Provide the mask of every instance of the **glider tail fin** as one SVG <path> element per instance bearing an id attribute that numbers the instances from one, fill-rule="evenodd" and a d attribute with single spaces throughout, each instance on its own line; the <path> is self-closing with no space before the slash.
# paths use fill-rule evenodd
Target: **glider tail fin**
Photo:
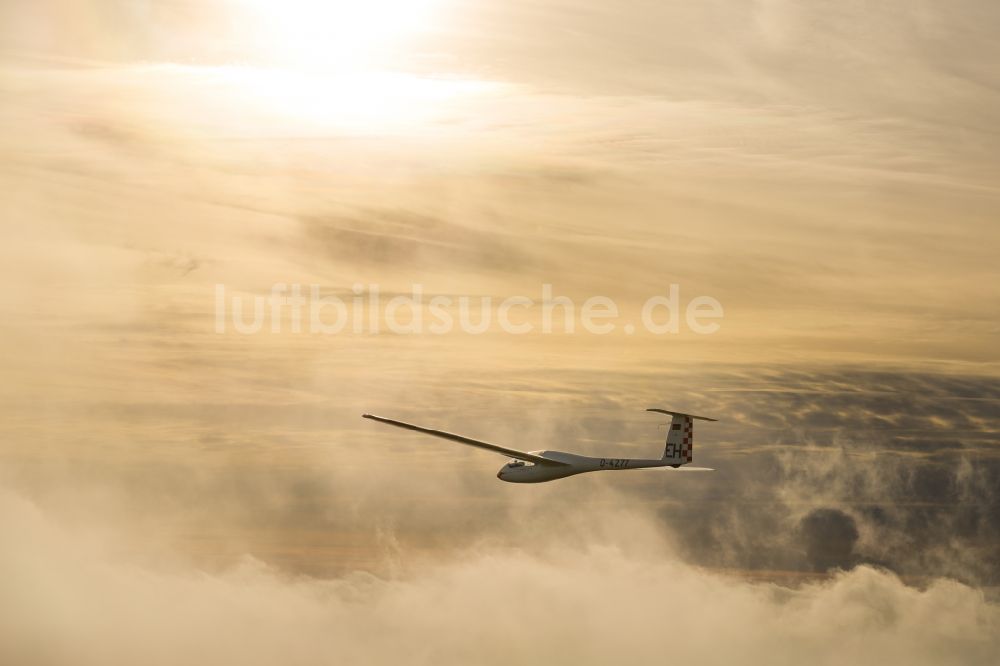
<path id="1" fill-rule="evenodd" d="M 713 419 L 660 409 L 652 408 L 649 411 L 667 414 L 673 416 L 668 428 L 663 459 L 681 465 L 693 462 L 693 419 L 716 421 Z"/>
<path id="2" fill-rule="evenodd" d="M 666 444 L 663 456 L 664 460 L 675 460 L 681 464 L 690 463 L 693 459 L 693 420 L 688 415 L 675 414 L 672 419 L 667 431 Z"/>

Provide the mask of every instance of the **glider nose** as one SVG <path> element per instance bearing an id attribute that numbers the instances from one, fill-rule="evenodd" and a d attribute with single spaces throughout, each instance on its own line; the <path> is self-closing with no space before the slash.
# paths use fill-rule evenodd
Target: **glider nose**
<path id="1" fill-rule="evenodd" d="M 497 478 L 501 480 L 503 480 L 503 469 L 500 469 L 497 474 Z"/>

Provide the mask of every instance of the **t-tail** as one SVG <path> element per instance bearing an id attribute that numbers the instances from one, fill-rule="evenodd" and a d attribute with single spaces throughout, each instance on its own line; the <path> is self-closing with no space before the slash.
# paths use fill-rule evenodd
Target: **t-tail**
<path id="1" fill-rule="evenodd" d="M 671 415 L 672 419 L 667 431 L 663 460 L 678 466 L 693 462 L 693 420 L 718 421 L 715 419 L 650 407 L 647 411 Z"/>

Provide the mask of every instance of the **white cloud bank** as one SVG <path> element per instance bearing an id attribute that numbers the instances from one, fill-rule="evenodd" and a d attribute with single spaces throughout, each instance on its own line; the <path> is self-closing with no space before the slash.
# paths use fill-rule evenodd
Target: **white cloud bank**
<path id="1" fill-rule="evenodd" d="M 917 590 L 892 575 L 864 567 L 794 589 L 722 576 L 679 563 L 662 543 L 643 546 L 638 554 L 604 546 L 523 551 L 479 549 L 411 576 L 385 580 L 364 573 L 328 580 L 284 577 L 251 559 L 219 576 L 192 570 L 149 568 L 129 561 L 105 541 L 56 525 L 25 499 L 6 492 L 0 495 L 0 519 L 7 529 L 6 545 L 0 553 L 0 578 L 6 586 L 0 602 L 0 662 L 10 664 L 242 664 L 366 664 L 651 663 L 882 664 L 995 663 L 1000 651 L 1000 608 L 974 589 L 943 578 Z M 644 544 L 651 531 L 636 537 Z"/>

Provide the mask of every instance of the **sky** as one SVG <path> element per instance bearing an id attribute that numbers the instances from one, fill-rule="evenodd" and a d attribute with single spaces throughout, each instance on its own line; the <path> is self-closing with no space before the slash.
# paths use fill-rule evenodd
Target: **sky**
<path id="1" fill-rule="evenodd" d="M 0 5 L 0 275 L 0 514 L 9 532 L 0 556 L 0 661 L 25 664 L 230 663 L 662 663 L 995 663 L 1000 652 L 1000 298 L 996 251 L 1000 237 L 1000 90 L 996 3 L 757 1 L 431 0 L 367 3 L 246 0 L 17 0 Z M 496 480 L 502 457 L 362 421 L 368 411 L 519 448 L 647 458 L 660 454 L 665 428 L 645 407 L 679 409 L 720 419 L 696 425 L 695 464 L 717 468 L 713 474 L 591 474 L 529 487 Z M 446 313 L 461 318 L 460 298 L 494 317 L 483 332 L 390 330 L 385 303 L 416 288 L 423 299 L 450 298 Z M 368 308 L 338 332 L 296 326 L 291 304 L 271 310 L 276 286 Z M 682 315 L 676 333 L 639 325 L 644 304 L 677 288 L 677 312 L 701 296 L 719 304 L 718 331 L 700 334 Z M 608 298 L 620 314 L 609 333 L 588 332 L 577 319 L 589 297 Z M 498 304 L 518 296 L 534 303 L 510 310 L 526 333 L 501 330 Z M 572 332 L 559 309 L 547 333 L 541 307 L 562 298 L 573 302 Z M 240 332 L 257 302 L 265 319 L 257 332 Z M 418 308 L 402 305 L 402 328 L 415 325 Z"/>

